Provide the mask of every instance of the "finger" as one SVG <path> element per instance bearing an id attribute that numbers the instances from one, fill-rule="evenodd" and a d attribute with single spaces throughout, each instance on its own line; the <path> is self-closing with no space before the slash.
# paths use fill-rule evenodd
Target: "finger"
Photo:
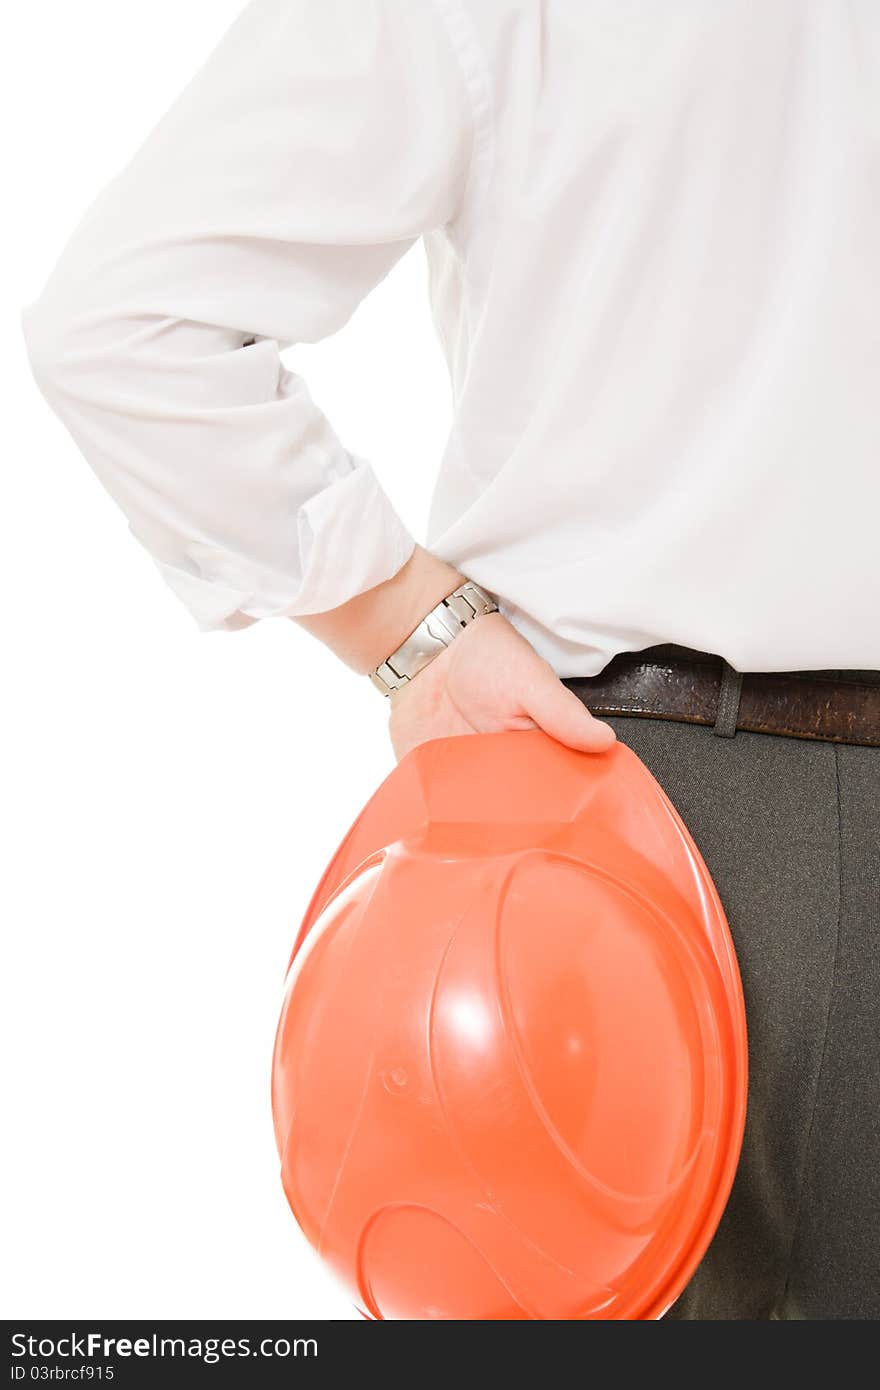
<path id="1" fill-rule="evenodd" d="M 604 751 L 615 743 L 616 735 L 611 726 L 594 718 L 576 695 L 563 684 L 549 667 L 546 673 L 535 676 L 526 704 L 527 712 L 544 731 L 566 745 L 583 751 L 598 752 Z"/>

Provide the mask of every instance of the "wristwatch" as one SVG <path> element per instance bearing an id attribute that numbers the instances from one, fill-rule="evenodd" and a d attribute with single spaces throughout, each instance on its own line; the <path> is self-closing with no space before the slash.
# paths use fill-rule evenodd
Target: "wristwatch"
<path id="1" fill-rule="evenodd" d="M 387 696 L 408 682 L 432 660 L 449 646 L 456 636 L 479 616 L 498 611 L 498 606 L 490 594 L 472 581 L 466 581 L 447 596 L 430 612 L 398 648 L 370 674 L 370 680 L 381 693 Z"/>

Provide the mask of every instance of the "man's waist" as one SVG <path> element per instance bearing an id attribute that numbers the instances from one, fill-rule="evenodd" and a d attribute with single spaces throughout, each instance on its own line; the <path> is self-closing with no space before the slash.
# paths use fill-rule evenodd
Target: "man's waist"
<path id="1" fill-rule="evenodd" d="M 800 738 L 880 747 L 880 671 L 833 670 L 784 672 L 735 672 L 720 656 L 671 645 L 662 645 L 616 656 L 596 677 L 571 677 L 564 681 L 596 716 L 628 715 L 713 726 L 718 733 L 728 737 L 738 730 Z"/>

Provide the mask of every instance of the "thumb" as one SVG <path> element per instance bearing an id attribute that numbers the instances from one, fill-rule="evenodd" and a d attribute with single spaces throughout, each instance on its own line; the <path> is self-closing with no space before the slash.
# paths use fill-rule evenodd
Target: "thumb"
<path id="1" fill-rule="evenodd" d="M 603 752 L 616 742 L 616 735 L 611 726 L 594 718 L 576 695 L 563 684 L 551 667 L 547 666 L 530 676 L 528 697 L 524 702 L 528 714 L 545 732 L 565 745 L 587 752 Z"/>

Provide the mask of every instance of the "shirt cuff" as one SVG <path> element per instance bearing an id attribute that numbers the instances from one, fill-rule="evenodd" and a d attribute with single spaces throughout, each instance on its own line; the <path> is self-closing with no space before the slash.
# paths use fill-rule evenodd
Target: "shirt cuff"
<path id="1" fill-rule="evenodd" d="M 155 560 L 161 575 L 203 631 L 240 629 L 268 617 L 291 617 L 327 611 L 393 577 L 414 552 L 415 540 L 398 515 L 368 462 L 354 455 L 352 470 L 304 502 L 291 521 L 291 572 L 284 574 L 207 543 L 191 542 L 186 546 L 185 567 Z"/>

